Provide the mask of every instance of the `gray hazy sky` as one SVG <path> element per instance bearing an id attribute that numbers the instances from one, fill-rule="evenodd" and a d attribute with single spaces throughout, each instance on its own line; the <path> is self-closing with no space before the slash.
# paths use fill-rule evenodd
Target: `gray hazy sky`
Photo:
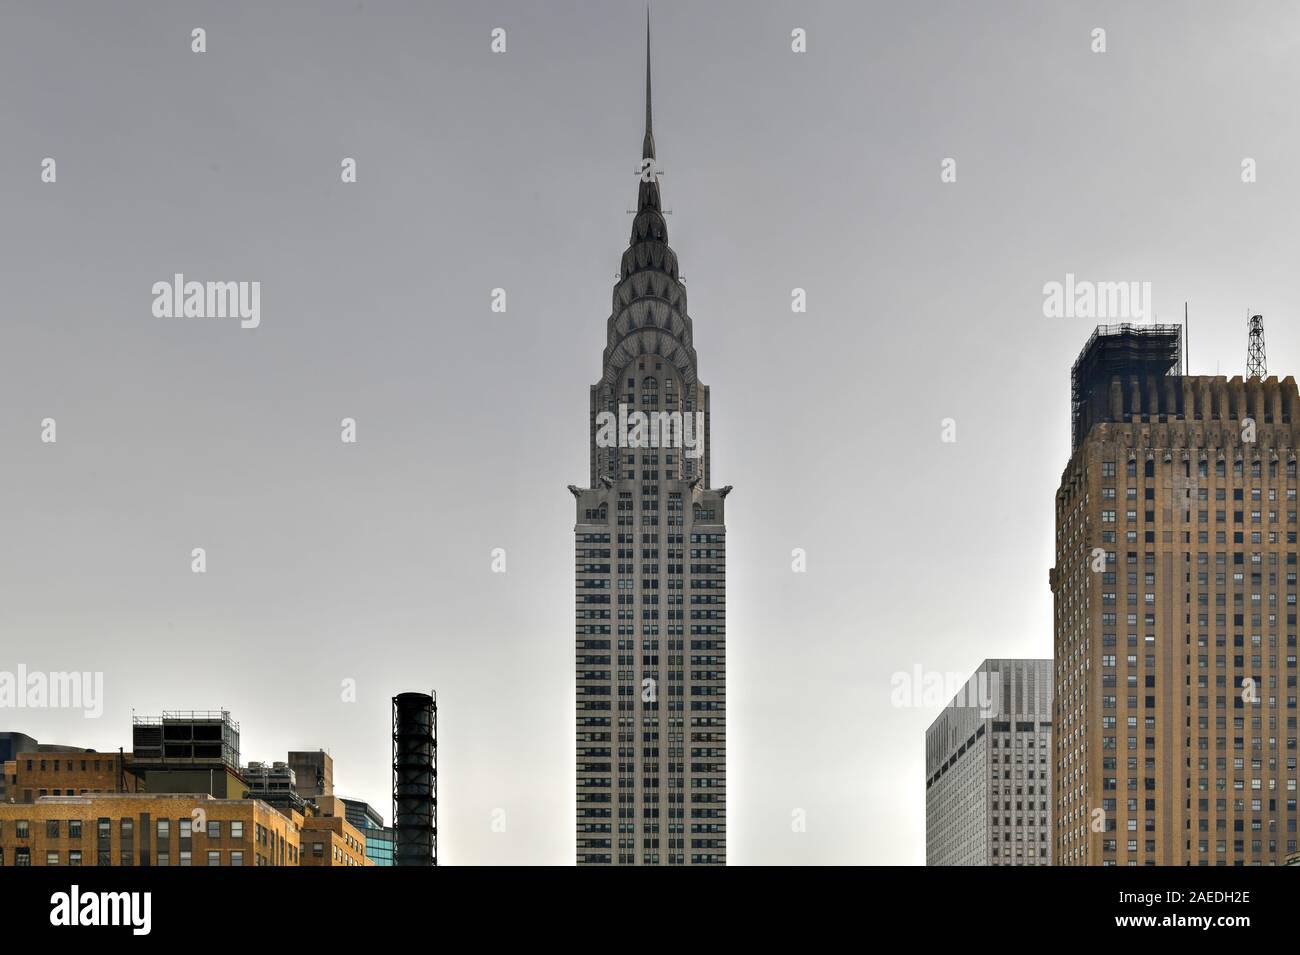
<path id="1" fill-rule="evenodd" d="M 643 3 L 0 3 L 0 669 L 103 670 L 107 709 L 98 722 L 60 711 L 0 713 L 0 727 L 105 750 L 130 745 L 130 711 L 227 707 L 242 724 L 245 760 L 321 746 L 335 755 L 337 788 L 389 811 L 389 697 L 434 685 L 440 697 L 441 860 L 452 864 L 573 862 L 573 501 L 564 486 L 587 481 L 587 387 L 598 378 L 613 279 L 628 235 L 642 135 Z M 890 674 L 915 667 L 968 674 L 986 657 L 1050 656 L 1053 493 L 1068 456 L 1068 370 L 1095 321 L 1043 318 L 1042 284 L 1065 278 L 1151 282 L 1159 317 L 1173 320 L 1191 300 L 1193 373 L 1244 372 L 1246 308 L 1264 313 L 1271 372 L 1300 371 L 1295 315 L 1300 11 L 1288 4 L 664 3 L 654 3 L 656 136 L 671 238 L 689 286 L 702 379 L 712 387 L 713 481 L 737 486 L 728 501 L 729 857 L 733 863 L 924 862 L 923 733 L 938 708 L 891 706 Z M 261 325 L 152 317 L 150 286 L 178 271 L 195 280 L 261 281 Z M 357 418 L 359 443 L 339 442 L 341 418 Z M 357 158 L 359 183 L 340 183 L 341 158 Z M 190 573 L 191 548 L 207 548 L 208 574 Z M 58 444 L 40 443 L 40 420 L 57 419 Z M 207 29 L 208 53 L 190 53 L 192 27 Z M 790 53 L 792 28 L 808 30 L 808 53 Z M 957 159 L 957 183 L 939 183 L 942 158 Z M 491 288 L 507 289 L 508 312 L 489 311 Z M 807 289 L 808 313 L 790 313 L 793 287 Z M 492 548 L 506 548 L 508 573 L 490 573 Z M 488 51 L 495 26 L 507 29 L 508 53 Z M 1107 29 L 1107 53 L 1089 52 L 1092 28 Z M 808 573 L 790 572 L 793 547 L 807 549 Z M 1258 161 L 1258 183 L 1240 182 L 1242 158 Z M 45 156 L 57 159 L 57 184 L 39 181 Z M 939 442 L 944 417 L 956 418 L 958 442 Z M 357 680 L 358 702 L 340 702 L 342 680 Z M 792 810 L 807 812 L 807 832 L 791 832 Z"/>

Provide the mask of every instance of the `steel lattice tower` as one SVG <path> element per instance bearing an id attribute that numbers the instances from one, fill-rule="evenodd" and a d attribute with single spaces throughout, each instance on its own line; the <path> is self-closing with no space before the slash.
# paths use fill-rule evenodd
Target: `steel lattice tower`
<path id="1" fill-rule="evenodd" d="M 1248 379 L 1262 379 L 1266 377 L 1266 362 L 1263 323 L 1262 315 L 1253 315 L 1249 319 L 1247 374 Z"/>

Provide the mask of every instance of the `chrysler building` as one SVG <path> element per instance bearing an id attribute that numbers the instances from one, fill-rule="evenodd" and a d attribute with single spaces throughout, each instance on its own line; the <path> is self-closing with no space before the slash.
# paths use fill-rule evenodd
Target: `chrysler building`
<path id="1" fill-rule="evenodd" d="M 711 488 L 709 390 L 699 379 L 686 291 L 667 234 L 657 173 L 651 105 L 650 41 L 647 21 L 645 126 L 636 213 L 613 293 L 599 380 L 590 389 L 590 478 L 588 488 L 569 487 L 575 497 L 576 855 L 578 864 L 659 865 L 726 864 L 725 534 L 724 500 L 731 487 Z"/>

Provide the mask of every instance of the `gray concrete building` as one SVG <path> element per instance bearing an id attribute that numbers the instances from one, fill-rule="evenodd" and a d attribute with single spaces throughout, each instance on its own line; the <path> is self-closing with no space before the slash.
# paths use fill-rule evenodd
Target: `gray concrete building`
<path id="1" fill-rule="evenodd" d="M 1052 865 L 1051 800 L 1052 796 L 1051 753 L 1052 659 L 992 659 L 984 661 L 926 732 L 926 865 Z"/>
<path id="2" fill-rule="evenodd" d="M 726 864 L 725 543 L 724 500 L 730 489 L 710 487 L 709 388 L 698 379 L 692 325 L 675 253 L 669 248 L 657 174 L 651 103 L 649 32 L 647 23 L 645 129 L 637 208 L 614 290 L 600 380 L 590 388 L 590 487 L 569 486 L 576 499 L 575 554 L 576 781 L 577 793 L 576 848 L 577 864 L 648 865 Z"/>

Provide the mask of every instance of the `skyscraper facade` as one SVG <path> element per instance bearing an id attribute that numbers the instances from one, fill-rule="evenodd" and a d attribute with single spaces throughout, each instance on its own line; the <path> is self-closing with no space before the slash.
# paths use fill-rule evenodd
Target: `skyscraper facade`
<path id="1" fill-rule="evenodd" d="M 1056 497 L 1056 561 L 1049 577 L 1054 596 L 1055 860 L 1066 865 L 1280 865 L 1296 847 L 1297 424 L 1300 402 L 1295 379 L 1182 376 L 1182 340 L 1179 326 L 1099 326 L 1073 368 L 1073 452 Z"/>
<path id="2" fill-rule="evenodd" d="M 926 865 L 1051 865 L 1051 713 L 1052 661 L 1048 659 L 989 659 L 983 663 L 926 731 Z"/>
<path id="3" fill-rule="evenodd" d="M 686 293 L 667 234 L 657 173 L 652 121 L 649 32 L 647 23 L 645 127 L 637 209 L 613 294 L 600 380 L 590 388 L 590 486 L 569 488 L 576 498 L 575 555 L 576 595 L 576 852 L 578 864 L 651 865 L 726 864 L 725 541 L 724 500 L 730 488 L 711 488 L 709 390 L 699 379 Z"/>

